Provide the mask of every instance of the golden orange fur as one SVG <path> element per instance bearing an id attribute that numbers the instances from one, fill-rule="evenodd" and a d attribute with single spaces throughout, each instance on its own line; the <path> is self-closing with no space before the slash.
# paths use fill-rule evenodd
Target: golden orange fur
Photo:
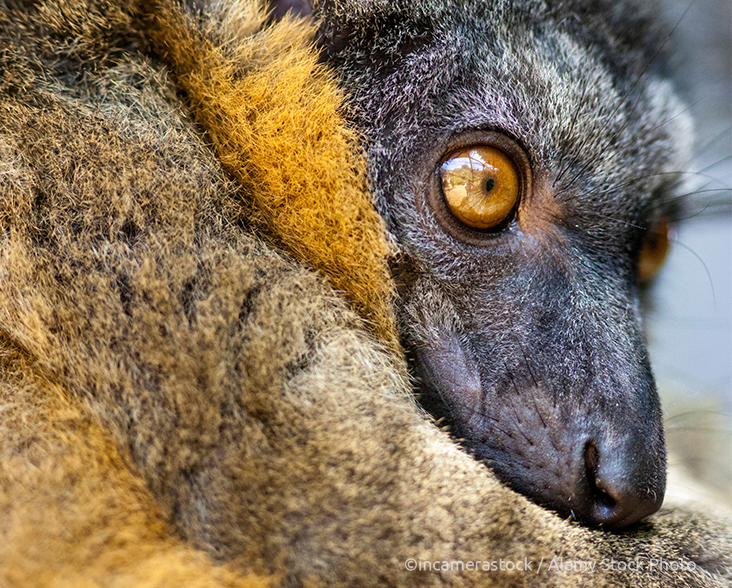
<path id="1" fill-rule="evenodd" d="M 252 205 L 246 220 L 262 227 L 295 257 L 324 272 L 336 290 L 346 291 L 358 312 L 368 321 L 377 336 L 397 352 L 399 348 L 391 305 L 393 292 L 386 268 L 388 248 L 380 220 L 368 196 L 364 162 L 359 153 L 356 134 L 345 128 L 340 109 L 342 97 L 309 45 L 310 26 L 288 19 L 257 34 L 256 38 L 237 46 L 236 60 L 227 60 L 220 50 L 192 30 L 182 14 L 162 2 L 151 13 L 150 37 L 156 50 L 170 63 L 195 117 L 211 139 L 220 161 L 243 188 Z M 237 63 L 245 64 L 241 71 L 237 69 Z"/>

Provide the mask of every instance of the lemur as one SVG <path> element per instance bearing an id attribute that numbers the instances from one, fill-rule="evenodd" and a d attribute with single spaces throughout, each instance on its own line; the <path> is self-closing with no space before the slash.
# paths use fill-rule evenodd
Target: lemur
<path id="1" fill-rule="evenodd" d="M 146 587 L 302 585 L 363 586 L 718 586 L 730 582 L 732 529 L 722 513 L 671 506 L 632 526 L 659 506 L 664 491 L 665 457 L 659 405 L 643 339 L 639 295 L 667 249 L 667 220 L 677 215 L 672 186 L 689 137 L 687 120 L 655 56 L 664 41 L 634 3 L 517 0 L 344 0 L 285 5 L 268 15 L 261 0 L 0 0 L 0 536 L 0 584 L 13 586 L 118 585 Z"/>
<path id="2" fill-rule="evenodd" d="M 679 201 L 672 196 L 673 175 L 687 151 L 690 128 L 658 57 L 664 40 L 645 7 L 632 2 L 528 2 L 321 2 L 312 10 L 306 2 L 274 3 L 275 18 L 288 11 L 320 20 L 319 37 L 322 60 L 333 66 L 348 95 L 348 114 L 365 141 L 375 203 L 399 252 L 392 262 L 401 337 L 410 359 L 420 401 L 478 458 L 486 462 L 506 483 L 543 505 L 591 525 L 621 528 L 659 509 L 665 491 L 665 453 L 661 411 L 644 339 L 638 294 L 663 260 L 668 245 L 667 220 L 678 213 Z"/>

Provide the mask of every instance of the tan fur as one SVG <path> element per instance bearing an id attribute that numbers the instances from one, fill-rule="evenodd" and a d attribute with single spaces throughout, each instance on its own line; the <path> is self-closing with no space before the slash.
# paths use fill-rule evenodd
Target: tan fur
<path id="1" fill-rule="evenodd" d="M 313 115 L 313 102 L 276 93 L 282 75 L 324 96 L 328 132 L 351 144 L 337 116 L 337 93 L 322 72 L 313 74 L 313 58 L 301 31 L 283 44 L 284 33 L 253 34 L 252 22 L 215 5 L 207 18 L 157 33 L 185 52 L 180 58 L 162 52 L 163 38 L 149 38 L 150 26 L 187 21 L 153 20 L 142 4 L 49 0 L 28 11 L 1 10 L 0 95 L 0 456 L 0 586 L 220 586 L 299 585 L 624 586 L 723 586 L 732 583 L 732 524 L 722 516 L 667 509 L 633 531 L 615 535 L 571 525 L 504 487 L 423 415 L 410 396 L 403 363 L 363 330 L 363 321 L 312 268 L 324 270 L 341 257 L 319 264 L 305 254 L 320 226 L 310 216 L 305 231 L 290 238 L 292 211 L 249 224 L 257 200 L 287 196 L 291 164 L 319 202 L 331 202 L 332 190 L 362 194 L 363 163 L 350 159 L 355 176 L 329 179 L 333 142 L 307 142 L 317 153 L 305 160 L 300 149 L 270 148 L 277 132 L 261 144 L 238 100 L 250 74 L 267 88 L 266 108 L 281 109 L 282 140 L 294 138 Z M 665 572 L 535 570 L 540 559 L 631 560 L 640 555 L 696 564 L 696 570 Z M 533 560 L 534 572 L 409 572 L 405 559 L 472 561 Z M 374 270 L 352 275 L 354 282 L 379 282 L 384 248 L 344 248 Z M 373 310 L 353 304 L 371 319 L 389 295 L 377 284 Z M 361 287 L 337 285 L 356 301 Z M 195 69 L 217 75 L 194 81 Z M 280 243 L 294 259 L 275 250 Z"/>

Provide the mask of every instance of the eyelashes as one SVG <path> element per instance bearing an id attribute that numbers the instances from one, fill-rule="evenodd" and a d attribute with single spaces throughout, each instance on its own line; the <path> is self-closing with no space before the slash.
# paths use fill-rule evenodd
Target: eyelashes
<path id="1" fill-rule="evenodd" d="M 662 266 L 668 253 L 670 241 L 669 236 L 670 226 L 668 221 L 662 220 L 645 234 L 638 258 L 638 282 L 642 284 L 649 281 L 659 270 Z"/>

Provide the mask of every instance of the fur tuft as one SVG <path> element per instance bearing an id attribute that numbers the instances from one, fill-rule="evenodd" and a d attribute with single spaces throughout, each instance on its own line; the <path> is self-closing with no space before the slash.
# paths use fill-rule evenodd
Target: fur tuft
<path id="1" fill-rule="evenodd" d="M 223 52 L 194 31 L 181 12 L 162 2 L 153 9 L 149 34 L 155 48 L 172 67 L 194 115 L 210 137 L 219 158 L 251 200 L 242 221 L 253 224 L 272 236 L 277 244 L 308 265 L 323 272 L 336 290 L 344 291 L 379 339 L 398 352 L 399 346 L 391 306 L 393 290 L 385 263 L 389 249 L 380 217 L 376 214 L 368 192 L 364 161 L 359 152 L 356 134 L 346 128 L 340 110 L 342 95 L 307 43 L 313 31 L 306 25 L 287 18 L 238 45 L 236 61 L 226 59 Z M 246 64 L 246 72 L 238 71 L 237 62 Z"/>

